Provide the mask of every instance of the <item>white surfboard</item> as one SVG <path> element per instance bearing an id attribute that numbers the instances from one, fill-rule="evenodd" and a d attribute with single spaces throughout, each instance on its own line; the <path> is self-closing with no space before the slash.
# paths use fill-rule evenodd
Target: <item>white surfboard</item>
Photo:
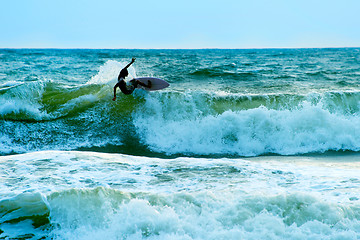
<path id="1" fill-rule="evenodd" d="M 147 88 L 142 86 L 138 84 L 137 88 L 141 88 L 146 90 L 149 91 L 154 91 L 162 89 L 167 88 L 170 84 L 164 80 L 158 78 L 148 77 L 140 77 L 135 79 L 144 83 L 144 84 L 148 84 L 148 81 L 151 81 L 151 88 Z"/>

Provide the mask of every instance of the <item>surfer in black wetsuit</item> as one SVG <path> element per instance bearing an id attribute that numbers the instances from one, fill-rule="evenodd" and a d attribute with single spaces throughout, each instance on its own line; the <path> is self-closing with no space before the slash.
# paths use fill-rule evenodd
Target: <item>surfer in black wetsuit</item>
<path id="1" fill-rule="evenodd" d="M 148 85 L 145 84 L 135 79 L 131 80 L 129 86 L 125 81 L 125 76 L 126 78 L 128 76 L 128 72 L 127 68 L 133 63 L 134 63 L 136 58 L 132 58 L 132 61 L 125 67 L 121 70 L 119 75 L 118 78 L 118 82 L 114 87 L 114 98 L 111 100 L 115 101 L 116 99 L 116 88 L 119 87 L 122 92 L 127 95 L 131 94 L 134 91 L 138 84 L 145 87 L 150 88 L 151 88 L 151 81 L 148 81 Z"/>

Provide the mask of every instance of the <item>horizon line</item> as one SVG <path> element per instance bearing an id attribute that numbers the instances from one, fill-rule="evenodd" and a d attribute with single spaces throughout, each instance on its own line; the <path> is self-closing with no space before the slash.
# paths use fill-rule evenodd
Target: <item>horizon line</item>
<path id="1" fill-rule="evenodd" d="M 356 48 L 360 48 L 360 46 L 343 46 L 341 47 L 260 47 L 238 48 L 221 48 L 217 47 L 201 48 L 91 48 L 69 47 L 70 48 L 62 47 L 0 47 L 0 49 L 14 49 L 18 50 L 25 49 L 29 49 L 57 50 L 246 50 L 279 49 L 337 49 Z"/>

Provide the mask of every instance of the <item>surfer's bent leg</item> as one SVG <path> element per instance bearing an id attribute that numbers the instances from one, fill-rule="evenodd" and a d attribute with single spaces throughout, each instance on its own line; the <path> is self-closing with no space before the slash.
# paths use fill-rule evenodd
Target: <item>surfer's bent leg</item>
<path id="1" fill-rule="evenodd" d="M 142 86 L 147 88 L 151 88 L 152 84 L 150 80 L 148 80 L 148 84 L 147 85 L 139 81 L 137 81 L 137 85 L 138 84 Z"/>

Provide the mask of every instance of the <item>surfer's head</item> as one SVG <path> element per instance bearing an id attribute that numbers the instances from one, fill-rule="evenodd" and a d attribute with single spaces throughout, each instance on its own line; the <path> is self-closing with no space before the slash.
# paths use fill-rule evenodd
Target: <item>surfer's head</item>
<path id="1" fill-rule="evenodd" d="M 128 70 L 125 68 L 121 70 L 119 76 L 119 77 L 123 77 L 124 78 L 128 76 Z"/>

